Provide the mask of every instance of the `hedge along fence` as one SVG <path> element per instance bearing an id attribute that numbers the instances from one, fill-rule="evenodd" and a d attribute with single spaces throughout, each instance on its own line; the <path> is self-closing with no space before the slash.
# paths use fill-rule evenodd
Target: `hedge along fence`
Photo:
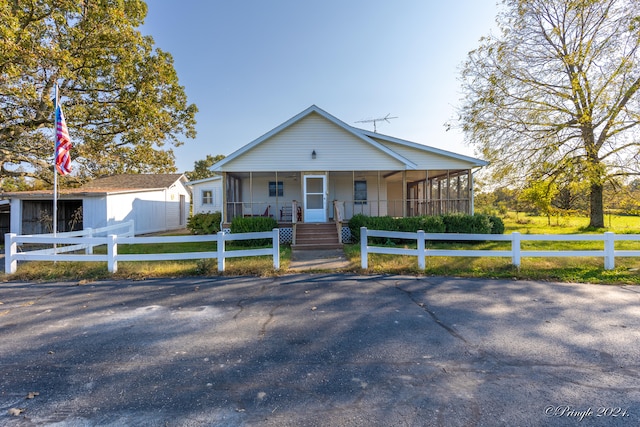
<path id="1" fill-rule="evenodd" d="M 463 214 L 453 214 L 434 216 L 423 216 L 399 218 L 394 218 L 389 216 L 375 217 L 357 214 L 350 219 L 349 226 L 354 242 L 360 240 L 360 228 L 365 227 L 372 230 L 415 233 L 421 230 L 427 233 L 452 233 L 475 234 L 503 234 L 505 228 L 502 219 L 498 217 L 482 214 L 467 215 Z M 391 237 L 380 237 L 372 240 L 376 243 L 384 243 L 388 241 L 398 241 L 402 239 Z"/>
<path id="2" fill-rule="evenodd" d="M 600 234 L 568 235 L 521 235 L 518 231 L 508 235 L 426 233 L 420 230 L 415 233 L 407 232 L 395 232 L 380 230 L 371 230 L 364 227 L 360 229 L 361 259 L 361 269 L 368 269 L 368 253 L 416 256 L 418 260 L 418 267 L 424 271 L 426 267 L 425 257 L 434 256 L 471 257 L 511 257 L 513 266 L 520 268 L 522 257 L 604 257 L 604 270 L 613 270 L 615 266 L 615 257 L 640 257 L 640 250 L 615 250 L 615 241 L 640 241 L 640 235 L 617 235 L 611 231 Z M 547 251 L 521 250 L 521 241 L 603 241 L 604 245 L 603 250 L 555 250 Z M 426 249 L 426 241 L 511 241 L 511 250 L 462 250 Z M 373 246 L 369 246 L 369 238 L 416 240 L 417 249 Z"/>

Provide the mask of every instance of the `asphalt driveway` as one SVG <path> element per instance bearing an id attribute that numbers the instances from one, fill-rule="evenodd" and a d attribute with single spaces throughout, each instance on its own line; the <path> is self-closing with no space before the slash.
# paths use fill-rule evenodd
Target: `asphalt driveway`
<path id="1" fill-rule="evenodd" d="M 434 277 L 327 275 L 298 274 L 273 278 L 235 277 L 160 279 L 141 281 L 101 281 L 93 283 L 4 283 L 0 285 L 0 426 L 462 426 L 640 426 L 640 288 Z"/>

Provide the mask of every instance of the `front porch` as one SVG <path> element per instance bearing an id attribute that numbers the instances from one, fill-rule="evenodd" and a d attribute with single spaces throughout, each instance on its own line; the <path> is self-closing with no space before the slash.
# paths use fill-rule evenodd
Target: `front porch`
<path id="1" fill-rule="evenodd" d="M 451 170 L 428 170 L 324 172 L 227 172 L 222 174 L 223 198 L 223 223 L 228 224 L 237 216 L 267 216 L 276 219 L 281 227 L 290 227 L 296 223 L 346 222 L 355 215 L 406 217 L 455 213 L 473 214 L 473 177 L 471 168 Z"/>

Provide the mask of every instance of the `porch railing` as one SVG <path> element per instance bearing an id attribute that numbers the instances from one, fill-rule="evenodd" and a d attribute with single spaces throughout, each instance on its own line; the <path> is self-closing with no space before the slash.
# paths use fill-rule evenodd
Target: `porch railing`
<path id="1" fill-rule="evenodd" d="M 346 221 L 356 214 L 363 214 L 369 216 L 386 216 L 399 217 L 406 216 L 411 217 L 415 216 L 436 215 L 451 213 L 470 213 L 471 203 L 469 199 L 430 200 L 419 199 L 391 199 L 387 200 L 369 200 L 365 201 L 345 200 L 336 200 L 331 208 L 333 212 L 333 221 L 339 214 L 341 223 Z M 230 222 L 236 217 L 260 216 L 271 217 L 280 222 L 296 223 L 298 219 L 298 214 L 297 210 L 300 203 L 294 200 L 285 202 L 273 203 L 263 201 L 253 202 L 227 202 L 227 212 L 226 221 Z M 336 211 L 336 203 L 340 204 L 340 213 Z"/>
<path id="2" fill-rule="evenodd" d="M 471 213 L 471 203 L 469 199 L 428 200 L 420 199 L 390 199 L 388 200 L 367 200 L 366 202 L 350 200 L 344 200 L 344 219 L 348 219 L 357 214 L 363 214 L 369 216 L 386 216 L 399 217 L 406 216 L 410 217 L 414 216 L 437 215 L 452 213 Z"/>

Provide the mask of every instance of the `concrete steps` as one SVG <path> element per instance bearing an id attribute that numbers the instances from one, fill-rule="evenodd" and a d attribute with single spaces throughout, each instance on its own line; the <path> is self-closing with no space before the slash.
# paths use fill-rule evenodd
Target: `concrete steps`
<path id="1" fill-rule="evenodd" d="M 343 247 L 339 240 L 335 223 L 298 223 L 296 226 L 296 243 L 291 247 L 297 250 L 310 250 L 333 249 L 339 249 Z"/>

